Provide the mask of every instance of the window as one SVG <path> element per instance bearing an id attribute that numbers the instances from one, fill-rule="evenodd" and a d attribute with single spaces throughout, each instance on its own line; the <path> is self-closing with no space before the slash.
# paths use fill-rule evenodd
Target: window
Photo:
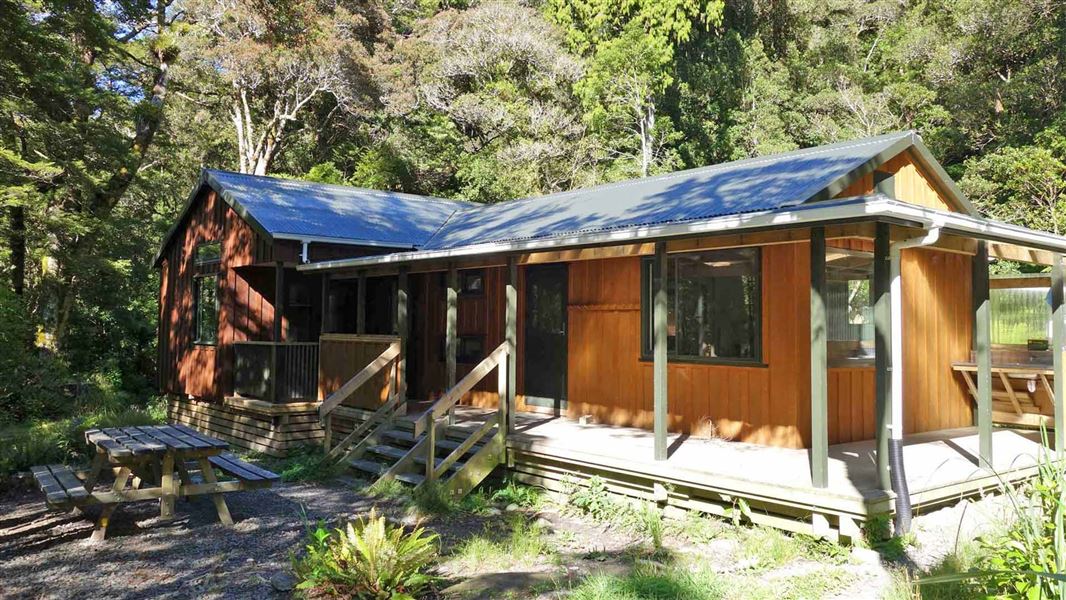
<path id="1" fill-rule="evenodd" d="M 736 362 L 758 362 L 761 357 L 761 256 L 758 248 L 743 248 L 668 255 L 667 263 L 666 284 L 668 300 L 668 356 L 682 360 Z M 642 304 L 643 308 L 643 352 L 646 358 L 652 354 L 653 313 L 651 306 L 655 285 L 652 260 L 646 260 L 644 264 Z"/>
<path id="2" fill-rule="evenodd" d="M 217 344 L 218 332 L 218 321 L 217 276 L 203 276 L 195 278 L 195 304 L 196 336 L 195 343 L 209 345 Z"/>
<path id="3" fill-rule="evenodd" d="M 485 337 L 482 335 L 459 335 L 456 341 L 457 345 L 456 360 L 457 364 L 474 364 L 478 363 L 486 357 L 485 346 Z M 447 358 L 446 336 L 440 336 L 439 349 L 440 347 L 439 362 L 446 362 Z"/>
<path id="4" fill-rule="evenodd" d="M 1038 288 L 995 288 L 990 290 L 991 318 L 991 343 L 1003 345 L 1027 345 L 1042 346 L 1040 342 L 1050 339 L 1051 310 L 1050 301 L 1050 288 L 1046 287 Z"/>
<path id="5" fill-rule="evenodd" d="M 477 335 L 464 335 L 458 337 L 457 360 L 458 363 L 467 364 L 475 364 L 481 361 L 485 356 L 485 337 Z"/>
<path id="6" fill-rule="evenodd" d="M 217 241 L 211 241 L 198 244 L 195 250 L 195 264 L 198 265 L 218 263 L 221 259 L 221 243 Z"/>
<path id="7" fill-rule="evenodd" d="M 484 294 L 484 272 L 480 270 L 474 271 L 465 271 L 460 273 L 460 294 L 466 296 L 480 296 Z"/>
<path id="8" fill-rule="evenodd" d="M 872 300 L 873 256 L 869 253 L 828 247 L 826 257 L 826 292 L 827 342 L 830 362 L 848 359 L 873 359 L 874 332 Z"/>

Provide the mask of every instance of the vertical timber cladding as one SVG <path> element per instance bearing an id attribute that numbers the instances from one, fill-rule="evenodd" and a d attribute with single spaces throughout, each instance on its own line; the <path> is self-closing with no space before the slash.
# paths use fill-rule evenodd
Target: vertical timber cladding
<path id="1" fill-rule="evenodd" d="M 263 243 L 259 236 L 226 204 L 213 191 L 202 194 L 196 201 L 196 205 L 165 252 L 161 273 L 160 326 L 160 383 L 162 392 L 215 400 L 232 392 L 232 343 L 236 341 L 268 339 L 273 321 L 273 308 L 268 298 L 259 292 L 250 265 L 256 261 Z M 196 274 L 218 273 L 219 333 L 218 346 L 200 346 L 195 344 L 194 286 Z M 194 261 L 196 245 L 210 241 L 222 241 L 222 256 L 217 264 L 197 266 Z"/>
<path id="2" fill-rule="evenodd" d="M 668 370 L 669 410 L 668 420 L 671 431 L 786 447 L 802 447 L 809 443 L 810 427 L 809 378 L 809 251 L 806 243 L 763 246 L 762 258 L 764 295 L 762 307 L 763 367 L 670 362 Z M 570 314 L 568 396 L 570 417 L 592 415 L 599 423 L 651 428 L 653 418 L 652 363 L 640 360 L 640 257 L 578 261 L 570 265 Z"/>
<path id="3" fill-rule="evenodd" d="M 763 246 L 763 366 L 715 365 L 671 362 L 669 366 L 669 426 L 671 431 L 784 447 L 804 447 L 810 444 L 809 254 L 807 242 Z M 640 261 L 639 257 L 581 261 L 570 263 L 568 417 L 593 416 L 598 423 L 652 428 L 652 363 L 640 360 Z M 950 367 L 953 361 L 968 360 L 971 338 L 969 277 L 969 256 L 934 250 L 907 250 L 903 256 L 906 432 L 911 433 L 971 425 L 969 398 Z M 829 368 L 829 443 L 874 439 L 874 370 L 872 366 Z M 865 240 L 832 240 L 833 245 L 866 250 Z"/>
<path id="4" fill-rule="evenodd" d="M 418 352 L 421 363 L 418 383 L 413 382 L 415 398 L 437 397 L 446 391 L 447 373 L 444 353 L 446 316 L 446 272 L 417 274 L 417 285 L 421 285 L 421 300 L 418 308 L 424 317 L 418 323 L 424 328 L 423 343 L 410 351 Z M 486 267 L 473 269 L 484 273 L 484 293 L 476 295 L 459 294 L 457 308 L 457 337 L 476 336 L 483 338 L 486 355 L 504 341 L 506 267 Z M 497 380 L 493 374 L 484 378 L 463 400 L 464 404 L 487 408 L 496 408 L 498 399 Z M 524 339 L 524 267 L 518 266 L 518 318 L 517 345 L 520 353 Z M 523 360 L 517 360 L 516 410 L 525 411 L 536 408 L 526 406 L 522 392 L 524 371 Z M 456 368 L 456 380 L 461 380 L 477 364 L 458 362 Z M 468 270 L 459 268 L 460 275 Z"/>

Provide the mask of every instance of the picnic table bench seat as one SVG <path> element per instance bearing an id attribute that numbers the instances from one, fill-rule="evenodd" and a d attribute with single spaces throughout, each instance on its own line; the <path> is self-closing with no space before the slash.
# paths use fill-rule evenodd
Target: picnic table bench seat
<path id="1" fill-rule="evenodd" d="M 241 481 L 247 487 L 268 487 L 273 483 L 280 480 L 280 476 L 270 471 L 240 459 L 231 453 L 222 453 L 208 458 L 211 465 L 228 475 Z"/>
<path id="2" fill-rule="evenodd" d="M 70 467 L 63 465 L 32 466 L 31 471 L 38 486 L 46 494 L 46 502 L 49 507 L 68 510 L 83 503 L 90 496 L 85 487 L 85 483 L 77 477 L 75 473 Z"/>

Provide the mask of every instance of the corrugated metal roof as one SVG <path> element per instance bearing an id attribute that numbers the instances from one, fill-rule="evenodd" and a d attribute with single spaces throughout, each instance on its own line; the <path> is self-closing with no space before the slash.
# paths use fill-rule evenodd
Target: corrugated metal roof
<path id="1" fill-rule="evenodd" d="M 560 237 L 582 233 L 697 220 L 727 215 L 777 209 L 802 203 L 818 196 L 826 190 L 837 192 L 841 181 L 861 167 L 878 164 L 910 146 L 917 137 L 911 132 L 900 132 L 880 136 L 711 166 L 549 195 L 469 208 L 456 212 L 421 249 L 436 250 L 495 242 Z"/>
<path id="2" fill-rule="evenodd" d="M 415 248 L 424 245 L 450 216 L 459 209 L 473 206 L 469 203 L 415 195 L 244 174 L 218 170 L 206 170 L 203 179 L 229 202 L 241 208 L 264 230 L 272 236 L 286 238 L 332 238 L 342 242 L 403 248 Z"/>

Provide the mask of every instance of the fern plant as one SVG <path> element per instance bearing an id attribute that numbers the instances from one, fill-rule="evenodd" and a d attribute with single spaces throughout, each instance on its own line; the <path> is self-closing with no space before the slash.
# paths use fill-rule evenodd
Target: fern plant
<path id="1" fill-rule="evenodd" d="M 297 588 L 306 592 L 371 600 L 406 600 L 415 598 L 432 584 L 435 578 L 425 571 L 438 555 L 439 537 L 419 526 L 409 533 L 401 526 L 391 525 L 373 509 L 368 517 L 331 531 L 320 524 L 310 533 L 305 556 L 293 559 L 293 570 L 299 582 Z"/>

